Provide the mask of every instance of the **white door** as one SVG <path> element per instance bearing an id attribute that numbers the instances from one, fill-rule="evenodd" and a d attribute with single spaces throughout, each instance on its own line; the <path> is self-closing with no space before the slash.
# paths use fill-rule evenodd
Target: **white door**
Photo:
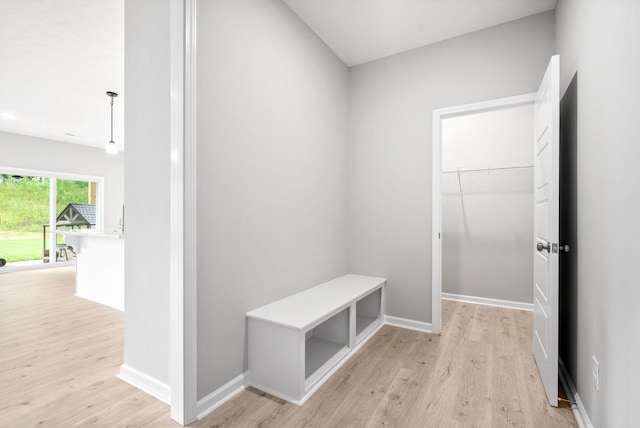
<path id="1" fill-rule="evenodd" d="M 533 351 L 550 405 L 557 406 L 558 400 L 558 303 L 559 297 L 558 287 L 559 185 L 559 55 L 552 57 L 537 93 L 534 112 L 535 120 L 534 197 L 535 206 L 534 219 L 535 248 L 534 255 L 534 306 Z"/>

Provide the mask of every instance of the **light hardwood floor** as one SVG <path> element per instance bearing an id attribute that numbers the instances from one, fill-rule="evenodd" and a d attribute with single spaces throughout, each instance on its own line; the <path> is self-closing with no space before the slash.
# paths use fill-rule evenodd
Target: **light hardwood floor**
<path id="1" fill-rule="evenodd" d="M 443 334 L 439 336 L 385 326 L 302 407 L 295 406 L 251 388 L 241 393 L 201 421 L 191 424 L 196 427 L 496 427 L 576 427 L 571 410 L 548 407 L 531 351 L 531 314 L 527 312 L 443 301 Z M 73 268 L 59 268 L 30 272 L 0 274 L 0 427 L 29 427 L 34 426 L 175 427 L 179 425 L 170 420 L 168 407 L 116 378 L 122 359 L 122 340 L 123 318 L 120 312 L 73 296 Z"/>
<path id="2" fill-rule="evenodd" d="M 74 296 L 75 267 L 59 268 L 0 274 L 0 427 L 10 428 L 43 426 L 47 427 L 100 426 L 110 427 L 141 426 L 163 414 L 167 425 L 179 426 L 170 422 L 168 406 L 116 378 L 123 360 L 123 314 L 116 310 Z"/>

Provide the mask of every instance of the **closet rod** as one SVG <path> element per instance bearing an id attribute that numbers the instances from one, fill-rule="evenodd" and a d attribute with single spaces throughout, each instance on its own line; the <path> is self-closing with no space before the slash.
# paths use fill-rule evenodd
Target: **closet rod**
<path id="1" fill-rule="evenodd" d="M 475 172 L 488 171 L 501 170 L 520 169 L 533 168 L 533 165 L 526 165 L 528 166 L 524 166 L 502 167 L 487 168 L 473 169 L 461 169 L 448 171 L 444 171 L 442 172 L 443 174 L 448 173 L 452 173 Z"/>

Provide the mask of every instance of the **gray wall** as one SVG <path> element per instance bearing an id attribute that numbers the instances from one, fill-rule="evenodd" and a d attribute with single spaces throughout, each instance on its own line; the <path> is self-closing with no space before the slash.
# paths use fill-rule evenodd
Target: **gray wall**
<path id="1" fill-rule="evenodd" d="M 577 71 L 577 233 L 580 240 L 575 249 L 577 260 L 576 352 L 570 371 L 594 427 L 637 427 L 638 417 L 635 406 L 640 396 L 640 365 L 637 358 L 640 353 L 640 336 L 637 331 L 640 321 L 638 306 L 640 299 L 640 271 L 637 266 L 640 256 L 638 219 L 640 215 L 640 179 L 638 133 L 640 82 L 640 50 L 637 43 L 640 38 L 640 2 L 630 0 L 596 1 L 560 0 L 557 10 L 557 49 L 561 57 L 561 89 L 564 93 Z M 600 360 L 600 391 L 596 391 L 591 382 L 591 359 L 594 354 Z"/>
<path id="2" fill-rule="evenodd" d="M 116 155 L 106 154 L 105 150 L 86 146 L 3 132 L 0 132 L 0 166 L 18 168 L 33 169 L 56 172 L 90 175 L 104 177 L 104 193 L 105 211 L 104 233 L 112 233 L 117 226 L 122 215 L 122 206 L 124 199 L 124 155 L 120 153 Z"/>
<path id="3" fill-rule="evenodd" d="M 432 113 L 435 109 L 533 92 L 537 89 L 554 49 L 554 12 L 548 12 L 466 35 L 352 68 L 350 77 L 348 195 L 349 204 L 348 241 L 349 266 L 351 272 L 388 277 L 387 311 L 389 315 L 427 322 L 431 322 L 431 165 Z"/>
<path id="4" fill-rule="evenodd" d="M 198 397 L 202 398 L 246 370 L 246 339 L 245 312 L 347 273 L 346 238 L 346 156 L 348 69 L 281 1 L 277 0 L 198 1 L 198 70 L 198 193 Z"/>
<path id="5" fill-rule="evenodd" d="M 125 5 L 125 134 L 126 147 L 125 168 L 125 194 L 126 216 L 125 245 L 125 334 L 124 355 L 125 363 L 163 382 L 169 383 L 169 158 L 170 131 L 169 124 L 170 109 L 169 16 L 169 0 L 126 0 Z"/>

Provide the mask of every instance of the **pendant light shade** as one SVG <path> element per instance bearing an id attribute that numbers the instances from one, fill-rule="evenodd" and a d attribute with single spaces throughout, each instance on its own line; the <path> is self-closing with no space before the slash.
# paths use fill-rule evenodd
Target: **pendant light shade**
<path id="1" fill-rule="evenodd" d="M 117 154 L 118 152 L 116 144 L 113 138 L 113 112 L 114 98 L 118 96 L 118 94 L 114 92 L 109 91 L 105 93 L 110 97 L 111 120 L 110 123 L 111 137 L 106 147 L 106 152 L 109 154 Z"/>

